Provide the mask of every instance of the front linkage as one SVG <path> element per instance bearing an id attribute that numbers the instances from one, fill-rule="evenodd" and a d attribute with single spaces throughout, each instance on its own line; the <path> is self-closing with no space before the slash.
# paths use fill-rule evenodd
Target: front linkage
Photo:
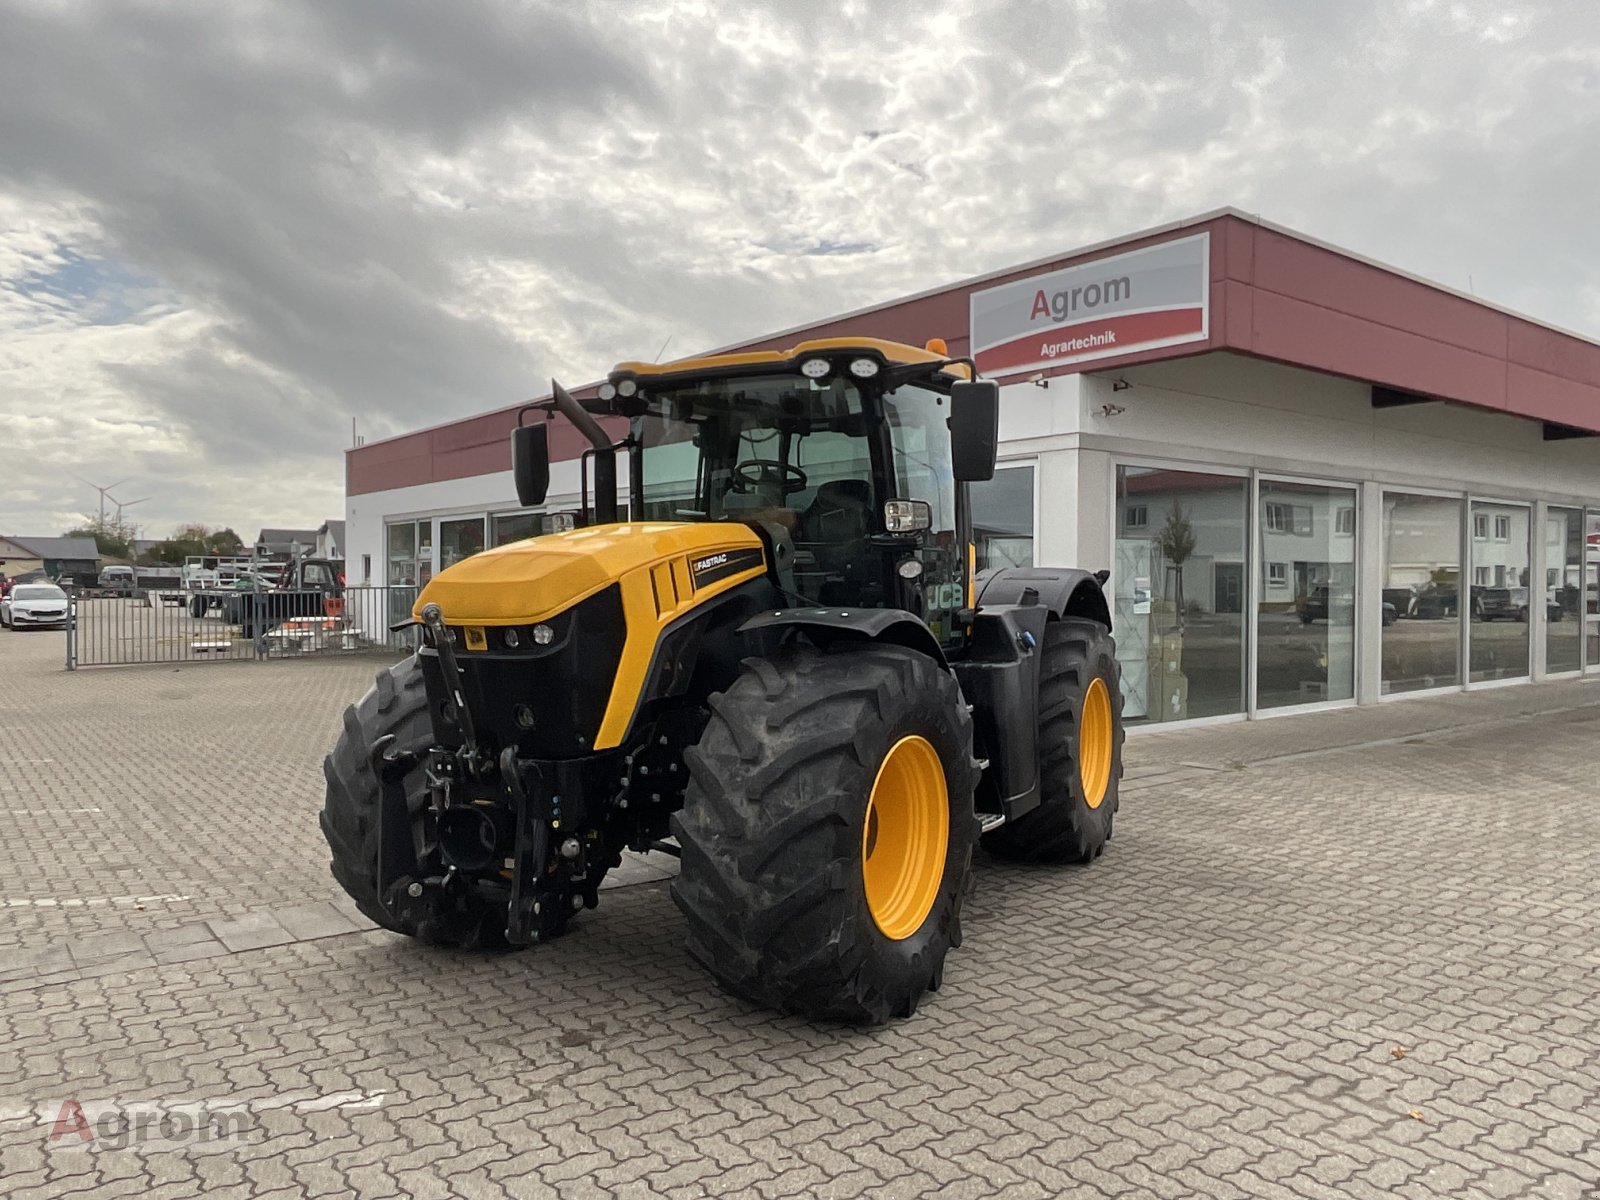
<path id="1" fill-rule="evenodd" d="M 560 935 L 576 910 L 597 907 L 599 878 L 621 859 L 586 817 L 580 797 L 599 763 L 523 760 L 509 746 L 495 756 L 480 743 L 464 693 L 459 667 L 438 605 L 426 605 L 421 615 L 464 738 L 459 749 L 436 745 L 422 750 L 395 750 L 393 734 L 382 737 L 371 748 L 371 766 L 381 785 L 378 840 L 377 887 L 380 904 L 398 921 L 419 927 L 482 920 L 486 911 L 505 911 L 504 939 L 517 947 Z M 422 768 L 427 786 L 421 810 L 414 812 L 405 781 Z"/>

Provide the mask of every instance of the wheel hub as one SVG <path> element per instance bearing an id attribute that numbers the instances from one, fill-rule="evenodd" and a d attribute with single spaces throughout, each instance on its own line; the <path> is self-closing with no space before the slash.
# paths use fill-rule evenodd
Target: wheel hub
<path id="1" fill-rule="evenodd" d="M 1084 698 L 1079 734 L 1078 760 L 1080 780 L 1085 801 L 1089 808 L 1098 809 L 1103 802 L 1109 789 L 1114 751 L 1114 727 L 1112 706 L 1109 691 L 1103 679 L 1096 677 L 1090 683 Z"/>
<path id="2" fill-rule="evenodd" d="M 868 908 L 878 929 L 891 940 L 904 940 L 919 930 L 934 905 L 943 877 L 949 837 L 949 803 L 943 767 L 935 748 L 922 736 L 913 735 L 900 739 L 885 756 L 873 784 L 863 824 L 862 847 L 863 877 Z"/>

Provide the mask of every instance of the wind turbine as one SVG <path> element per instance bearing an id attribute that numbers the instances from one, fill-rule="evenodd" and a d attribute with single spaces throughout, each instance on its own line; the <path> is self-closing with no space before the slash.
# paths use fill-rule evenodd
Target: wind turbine
<path id="1" fill-rule="evenodd" d="M 95 484 L 80 476 L 74 476 L 82 482 L 99 492 L 99 520 L 103 525 L 106 514 L 106 502 L 108 494 L 116 487 L 128 482 L 127 478 L 105 486 Z M 113 497 L 111 502 L 116 503 Z"/>
<path id="2" fill-rule="evenodd" d="M 124 507 L 129 507 L 147 501 L 149 497 L 141 498 L 124 502 L 125 501 L 119 501 L 114 497 L 110 497 L 116 508 L 116 521 L 120 525 L 122 521 L 122 515 Z"/>

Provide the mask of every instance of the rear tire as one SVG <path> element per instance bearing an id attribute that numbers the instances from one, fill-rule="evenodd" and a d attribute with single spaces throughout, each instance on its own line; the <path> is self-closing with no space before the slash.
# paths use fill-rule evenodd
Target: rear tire
<path id="1" fill-rule="evenodd" d="M 1088 863 L 1101 854 L 1112 835 L 1122 768 L 1123 729 L 1120 672 L 1110 631 L 1096 621 L 1066 618 L 1048 623 L 1043 640 L 1039 708 L 1039 740 L 1041 799 L 1039 806 L 983 837 L 984 848 L 1011 860 L 1041 863 Z M 1089 697 L 1099 688 L 1109 706 L 1110 729 L 1105 731 Z M 1082 738 L 1088 708 L 1090 734 L 1098 743 L 1091 748 Z"/>
<path id="2" fill-rule="evenodd" d="M 691 775 L 684 808 L 672 819 L 683 857 L 671 894 L 688 921 L 688 949 L 727 990 L 756 1003 L 821 1020 L 876 1024 L 912 1014 L 925 993 L 940 986 L 946 953 L 960 942 L 960 908 L 969 884 L 977 824 L 972 799 L 979 772 L 972 753 L 972 722 L 955 679 L 934 660 L 907 648 L 850 642 L 826 652 L 795 646 L 770 659 L 749 659 L 732 687 L 710 699 L 713 714 L 701 741 L 685 755 Z"/>
<path id="3" fill-rule="evenodd" d="M 504 945 L 505 909 L 470 896 L 460 901 L 457 909 L 416 925 L 390 915 L 379 902 L 377 874 L 380 784 L 369 763 L 370 748 L 385 734 L 394 734 L 396 751 L 429 745 L 433 737 L 421 666 L 414 657 L 377 673 L 375 686 L 356 704 L 345 708 L 342 735 L 324 762 L 326 793 L 320 824 L 331 851 L 330 871 L 364 914 L 382 927 L 438 945 L 453 947 L 498 947 Z M 407 806 L 414 815 L 428 802 L 423 772 L 419 769 L 406 778 Z"/>

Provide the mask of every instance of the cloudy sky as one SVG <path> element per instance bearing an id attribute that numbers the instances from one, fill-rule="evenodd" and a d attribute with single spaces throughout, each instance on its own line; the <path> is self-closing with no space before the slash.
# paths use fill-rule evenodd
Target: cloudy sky
<path id="1" fill-rule="evenodd" d="M 59 533 L 97 503 L 90 482 L 111 484 L 152 536 L 191 519 L 238 528 L 311 524 L 342 513 L 343 455 L 353 423 L 369 439 L 507 404 L 539 392 L 548 376 L 588 380 L 620 358 L 683 354 L 1229 204 L 1566 327 L 1600 337 L 1600 5 L 1593 0 L 1340 0 L 1127 0 L 770 4 L 297 0 L 173 3 L 0 0 L 0 533 Z"/>

